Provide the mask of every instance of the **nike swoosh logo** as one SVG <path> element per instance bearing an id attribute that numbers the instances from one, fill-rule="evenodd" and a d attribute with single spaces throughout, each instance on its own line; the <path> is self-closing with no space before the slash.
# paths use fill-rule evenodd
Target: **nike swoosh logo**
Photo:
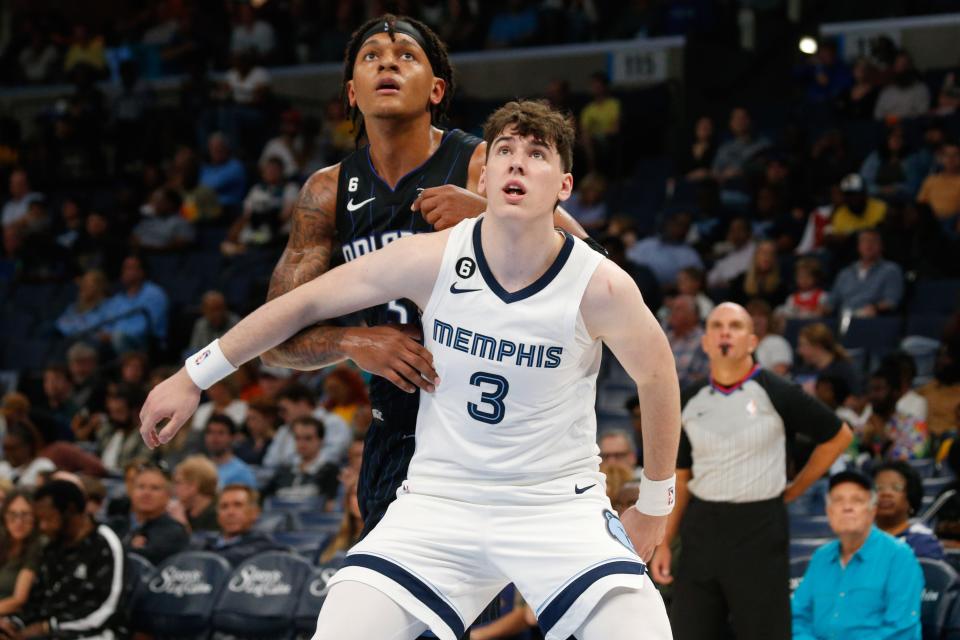
<path id="1" fill-rule="evenodd" d="M 581 488 L 576 485 L 575 486 L 575 493 L 578 494 L 582 494 L 593 487 L 597 485 L 594 483 L 582 488 Z"/>
<path id="2" fill-rule="evenodd" d="M 358 203 L 354 204 L 351 197 L 346 206 L 346 207 L 349 212 L 353 212 L 359 209 L 371 201 L 375 200 L 375 197 L 373 197 Z"/>
<path id="3" fill-rule="evenodd" d="M 450 293 L 455 294 L 459 294 L 480 291 L 482 289 L 459 289 L 456 287 L 456 283 L 450 285 Z"/>

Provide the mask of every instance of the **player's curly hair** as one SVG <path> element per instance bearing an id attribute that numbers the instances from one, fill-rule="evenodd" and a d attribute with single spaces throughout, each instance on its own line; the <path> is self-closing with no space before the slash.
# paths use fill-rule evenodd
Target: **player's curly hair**
<path id="1" fill-rule="evenodd" d="M 357 143 L 363 137 L 365 130 L 363 115 L 357 107 L 351 107 L 347 95 L 347 84 L 353 77 L 353 71 L 358 53 L 364 41 L 363 37 L 373 25 L 385 22 L 391 27 L 387 34 L 394 40 L 396 32 L 393 28 L 397 21 L 406 21 L 419 30 L 425 40 L 424 50 L 435 77 L 443 79 L 446 85 L 443 96 L 439 103 L 430 105 L 431 121 L 434 125 L 442 123 L 446 116 L 455 88 L 454 74 L 446 46 L 431 28 L 422 22 L 406 16 L 397 16 L 393 14 L 386 14 L 379 17 L 368 20 L 353 33 L 345 51 L 341 97 L 347 114 L 353 124 Z"/>

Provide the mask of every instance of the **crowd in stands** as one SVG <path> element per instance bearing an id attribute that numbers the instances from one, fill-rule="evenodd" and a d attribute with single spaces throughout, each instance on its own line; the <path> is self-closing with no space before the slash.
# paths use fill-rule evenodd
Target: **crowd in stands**
<path id="1" fill-rule="evenodd" d="M 2 61 L 18 84 L 70 81 L 70 92 L 51 102 L 29 136 L 8 118 L 0 126 L 3 245 L 0 260 L 3 368 L 17 370 L 0 406 L 2 525 L 0 552 L 0 614 L 49 612 L 49 601 L 28 602 L 29 583 L 59 584 L 39 554 L 37 537 L 56 510 L 66 527 L 98 554 L 116 537 L 126 550 L 157 564 L 188 547 L 220 553 L 233 565 L 263 551 L 292 548 L 273 528 L 290 515 L 277 505 L 296 503 L 333 518 L 311 559 L 328 563 L 361 536 L 356 493 L 363 438 L 372 416 L 363 375 L 349 365 L 306 374 L 252 363 L 209 390 L 191 423 L 155 453 L 140 439 L 138 416 L 147 391 L 190 354 L 224 333 L 265 298 L 266 284 L 287 235 L 298 187 L 314 170 L 337 161 L 355 148 L 352 128 L 337 97 L 315 114 L 272 93 L 270 65 L 339 60 L 352 29 L 368 16 L 363 3 L 203 3 L 162 2 L 94 24 L 55 23 L 25 13 Z M 905 538 L 919 556 L 937 558 L 960 545 L 960 500 L 947 500 L 932 530 L 917 527 L 919 481 L 906 461 L 933 459 L 945 472 L 960 471 L 960 446 L 951 446 L 960 424 L 960 286 L 944 286 L 931 308 L 913 312 L 925 284 L 960 279 L 960 133 L 958 73 L 920 74 L 904 50 L 846 64 L 828 42 L 795 70 L 800 112 L 759 122 L 749 105 L 693 119 L 688 141 L 658 161 L 665 179 L 655 183 L 664 205 L 642 217 L 622 205 L 635 176 L 624 141 L 627 98 L 600 72 L 590 79 L 590 95 L 570 96 L 565 81 L 551 82 L 543 98 L 573 109 L 579 128 L 576 191 L 566 207 L 634 279 L 669 336 L 682 386 L 710 375 L 700 343 L 704 320 L 716 303 L 731 299 L 747 306 L 760 342 L 756 356 L 761 365 L 801 383 L 856 430 L 847 462 L 875 473 L 877 528 Z M 717 17 L 697 2 L 423 2 L 404 8 L 434 26 L 453 50 L 693 32 Z M 634 429 L 602 432 L 599 444 L 612 503 L 624 509 L 635 499 L 637 470 L 642 464 L 642 418 L 635 400 L 623 409 Z M 168 73 L 182 73 L 176 107 L 159 104 L 149 81 Z M 875 320 L 896 324 L 887 344 L 858 345 L 852 336 Z M 897 345 L 913 334 L 928 340 L 919 351 Z M 211 66 L 227 70 L 220 83 L 207 73 Z M 83 513 L 108 526 L 90 530 Z M 108 90 L 96 83 L 114 74 Z"/>

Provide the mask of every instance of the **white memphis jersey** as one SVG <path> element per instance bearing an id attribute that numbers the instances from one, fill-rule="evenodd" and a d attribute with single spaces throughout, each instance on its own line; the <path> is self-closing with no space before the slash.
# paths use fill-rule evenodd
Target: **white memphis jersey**
<path id="1" fill-rule="evenodd" d="M 483 217 L 460 222 L 450 233 L 439 274 L 422 317 L 425 346 L 431 352 L 441 383 L 433 394 L 422 392 L 417 424 L 417 445 L 402 492 L 422 493 L 466 500 L 497 501 L 525 488 L 537 493 L 553 480 L 575 478 L 599 479 L 595 408 L 596 381 L 601 357 L 601 343 L 588 335 L 579 307 L 590 278 L 604 257 L 568 234 L 554 264 L 536 281 L 518 292 L 506 293 L 491 273 L 479 241 Z M 573 484 L 563 483 L 565 496 L 572 495 Z"/>

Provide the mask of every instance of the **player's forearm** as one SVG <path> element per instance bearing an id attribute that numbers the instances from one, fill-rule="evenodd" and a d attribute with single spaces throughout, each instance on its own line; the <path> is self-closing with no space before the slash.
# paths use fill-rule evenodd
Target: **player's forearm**
<path id="1" fill-rule="evenodd" d="M 588 234 L 584 228 L 567 212 L 562 207 L 557 206 L 554 213 L 554 225 L 568 232 L 572 235 L 579 238 L 587 238 Z"/>
<path id="2" fill-rule="evenodd" d="M 220 339 L 220 347 L 224 355 L 233 366 L 238 367 L 291 337 L 299 330 L 317 321 L 304 287 L 266 303 L 244 318 Z"/>
<path id="3" fill-rule="evenodd" d="M 638 394 L 644 427 L 643 432 L 644 470 L 645 475 L 652 480 L 664 480 L 675 473 L 680 434 L 680 400 L 678 379 L 671 355 L 669 359 L 653 358 L 649 366 L 649 372 L 645 379 L 638 381 Z"/>
<path id="4" fill-rule="evenodd" d="M 849 446 L 853 437 L 850 427 L 844 423 L 834 437 L 816 447 L 805 465 L 799 471 L 792 482 L 789 491 L 793 498 L 802 494 L 812 484 L 826 473 L 837 459 Z"/>
<path id="5" fill-rule="evenodd" d="M 261 358 L 266 365 L 302 370 L 314 370 L 340 362 L 348 358 L 344 345 L 344 340 L 348 329 L 340 327 L 316 325 L 304 329 L 286 341 L 262 354 Z"/>

